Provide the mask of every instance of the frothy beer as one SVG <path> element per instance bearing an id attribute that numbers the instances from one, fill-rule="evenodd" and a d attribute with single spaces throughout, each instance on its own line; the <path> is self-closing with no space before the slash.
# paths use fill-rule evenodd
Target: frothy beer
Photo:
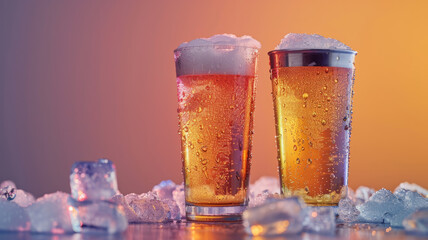
<path id="1" fill-rule="evenodd" d="M 237 211 L 237 216 L 230 218 L 228 207 L 241 206 L 247 206 L 247 192 L 251 154 L 255 92 L 255 69 L 259 45 L 257 41 L 249 37 L 238 38 L 231 35 L 217 35 L 207 39 L 198 39 L 181 45 L 175 52 L 177 76 L 179 131 L 181 135 L 181 143 L 187 215 L 188 219 L 209 221 L 224 220 L 239 220 L 241 207 Z M 203 212 L 209 212 L 209 208 L 216 213 L 207 215 Z"/>
<path id="2" fill-rule="evenodd" d="M 346 194 L 348 182 L 349 150 L 352 108 L 352 91 L 354 72 L 353 63 L 355 52 L 349 50 L 347 46 L 333 39 L 327 39 L 317 35 L 300 35 L 292 34 L 285 38 L 280 45 L 278 50 L 270 52 L 272 91 L 274 106 L 276 129 L 276 138 L 278 153 L 279 173 L 281 181 L 281 191 L 284 196 L 299 195 L 310 205 L 337 205 L 341 197 Z"/>

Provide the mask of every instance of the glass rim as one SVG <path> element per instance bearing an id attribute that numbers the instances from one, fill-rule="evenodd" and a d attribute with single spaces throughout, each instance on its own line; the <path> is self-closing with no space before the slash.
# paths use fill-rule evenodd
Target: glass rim
<path id="1" fill-rule="evenodd" d="M 269 56 L 274 54 L 281 53 L 318 53 L 331 53 L 329 52 L 337 53 L 352 54 L 356 55 L 358 52 L 353 50 L 337 49 L 319 49 L 315 48 L 307 49 L 295 48 L 297 49 L 278 49 L 270 51 L 267 53 Z"/>
<path id="2" fill-rule="evenodd" d="M 223 44 L 214 44 L 212 45 L 202 45 L 188 46 L 180 47 L 176 48 L 173 52 L 175 53 L 186 49 L 201 48 L 212 48 L 216 47 L 223 48 L 232 48 L 230 47 L 237 48 L 244 48 L 249 49 L 260 50 L 260 48 L 256 47 L 239 45 L 235 45 L 229 44 L 231 45 Z"/>

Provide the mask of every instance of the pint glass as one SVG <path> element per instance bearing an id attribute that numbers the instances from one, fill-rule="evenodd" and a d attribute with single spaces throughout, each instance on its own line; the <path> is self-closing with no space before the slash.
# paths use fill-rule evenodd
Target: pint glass
<path id="1" fill-rule="evenodd" d="M 350 136 L 351 128 L 352 102 L 354 74 L 354 59 L 356 52 L 349 50 L 326 50 L 322 49 L 294 50 L 283 49 L 269 52 L 276 130 L 276 137 L 281 185 L 281 191 L 284 196 L 297 195 L 302 197 L 307 204 L 312 205 L 336 206 L 341 198 L 347 192 Z"/>
<path id="2" fill-rule="evenodd" d="M 212 45 L 208 46 L 190 46 L 174 50 L 176 67 L 178 98 L 178 113 L 181 142 L 186 205 L 186 215 L 188 220 L 203 221 L 236 221 L 241 219 L 241 214 L 248 203 L 247 192 L 249 177 L 253 128 L 253 118 L 255 95 L 256 65 L 258 54 L 258 48 L 228 45 Z"/>

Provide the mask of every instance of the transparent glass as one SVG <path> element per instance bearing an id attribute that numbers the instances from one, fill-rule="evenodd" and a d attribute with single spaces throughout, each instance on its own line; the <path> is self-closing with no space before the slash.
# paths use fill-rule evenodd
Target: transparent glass
<path id="1" fill-rule="evenodd" d="M 178 114 L 181 139 L 181 148 L 185 188 L 186 214 L 188 220 L 203 221 L 239 221 L 248 201 L 247 194 L 250 167 L 253 127 L 253 119 L 255 96 L 256 68 L 258 49 L 245 47 L 231 46 L 207 46 L 203 47 L 190 47 L 174 50 L 177 74 Z"/>
<path id="2" fill-rule="evenodd" d="M 354 57 L 357 52 L 349 51 L 325 50 L 311 49 L 313 50 L 280 50 L 269 52 L 271 69 L 272 92 L 274 107 L 279 168 L 279 172 L 281 183 L 281 191 L 284 196 L 299 195 L 308 205 L 333 206 L 337 205 L 341 197 L 347 193 L 349 156 L 349 148 L 351 128 L 353 86 L 354 78 Z"/>

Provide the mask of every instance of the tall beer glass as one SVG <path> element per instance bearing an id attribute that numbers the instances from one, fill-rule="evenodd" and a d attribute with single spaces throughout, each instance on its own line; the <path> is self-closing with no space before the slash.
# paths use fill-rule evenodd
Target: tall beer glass
<path id="1" fill-rule="evenodd" d="M 253 128 L 253 118 L 255 95 L 256 65 L 258 54 L 258 48 L 232 45 L 210 45 L 206 46 L 196 46 L 180 47 L 174 51 L 177 77 L 179 126 L 180 130 L 186 204 L 186 215 L 188 220 L 203 221 L 236 221 L 241 219 L 241 215 L 247 204 L 247 191 L 249 179 Z"/>
<path id="2" fill-rule="evenodd" d="M 356 52 L 349 50 L 330 50 L 322 49 L 288 50 L 284 49 L 269 52 L 274 107 L 276 126 L 276 136 L 282 195 L 286 196 L 295 195 L 301 196 L 308 205 L 337 205 L 341 197 L 347 192 L 348 176 L 349 145 L 350 141 L 354 71 L 354 57 Z"/>

